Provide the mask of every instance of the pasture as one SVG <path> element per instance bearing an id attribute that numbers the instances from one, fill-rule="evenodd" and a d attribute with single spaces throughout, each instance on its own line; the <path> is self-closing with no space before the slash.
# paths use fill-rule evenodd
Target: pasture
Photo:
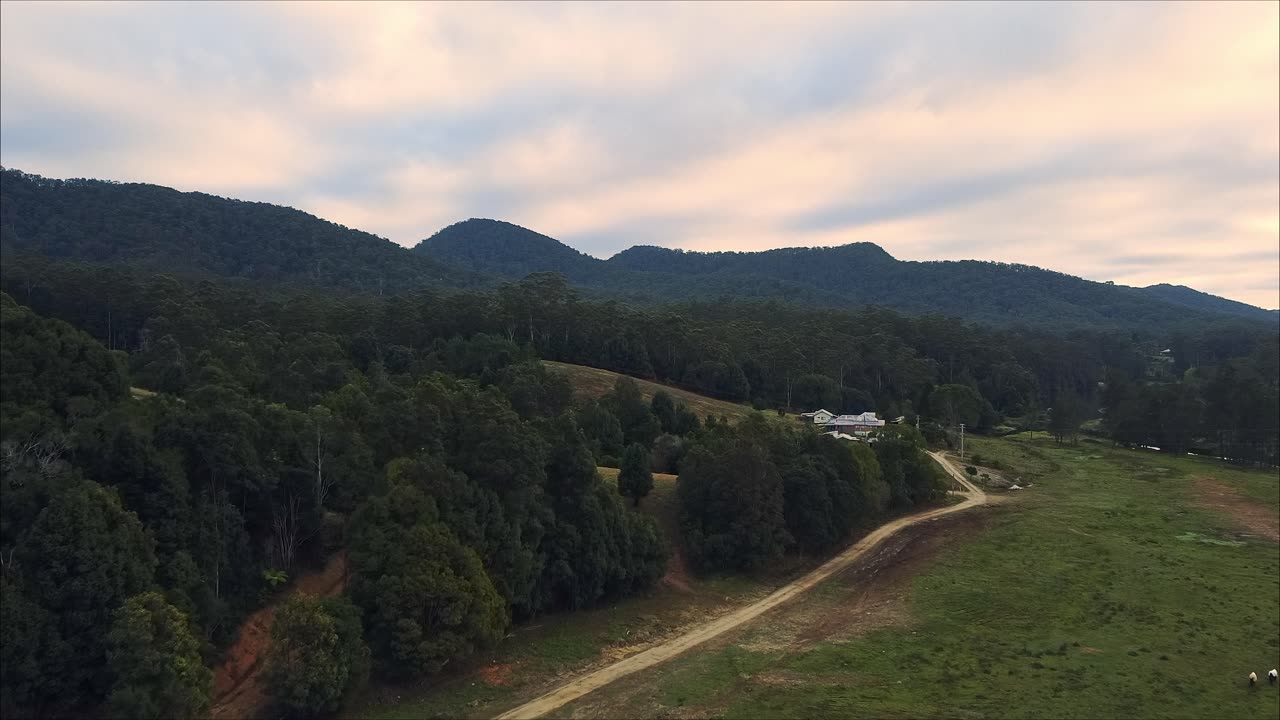
<path id="1" fill-rule="evenodd" d="M 1247 688 L 1246 675 L 1280 665 L 1280 551 L 1274 534 L 1280 496 L 1275 472 L 1245 471 L 1218 462 L 1117 449 L 1095 442 L 1060 447 L 1049 440 L 973 438 L 970 448 L 1033 484 L 1031 489 L 1007 493 L 992 507 L 954 516 L 903 534 L 877 554 L 814 592 L 669 664 L 633 675 L 561 709 L 562 717 L 1006 717 L 1077 718 L 1124 717 L 1274 718 L 1280 715 L 1280 688 Z"/>

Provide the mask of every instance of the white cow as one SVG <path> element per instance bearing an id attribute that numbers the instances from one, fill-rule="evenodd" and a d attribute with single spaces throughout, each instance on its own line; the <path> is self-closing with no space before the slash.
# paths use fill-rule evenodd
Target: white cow
<path id="1" fill-rule="evenodd" d="M 1248 679 L 1250 686 L 1257 686 L 1257 677 L 1256 672 L 1250 672 Z"/>
<path id="2" fill-rule="evenodd" d="M 1268 678 L 1269 684 L 1275 685 L 1280 675 L 1277 670 L 1273 668 L 1268 674 Z"/>

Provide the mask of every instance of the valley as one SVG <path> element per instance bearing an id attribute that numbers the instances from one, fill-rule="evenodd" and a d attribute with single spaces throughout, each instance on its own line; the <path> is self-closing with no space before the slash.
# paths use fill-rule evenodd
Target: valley
<path id="1" fill-rule="evenodd" d="M 990 720 L 1280 720 L 1280 95 L 1280 3 L 527 2 L 0 3 L 0 720 L 809 720 L 852 718 Z"/>

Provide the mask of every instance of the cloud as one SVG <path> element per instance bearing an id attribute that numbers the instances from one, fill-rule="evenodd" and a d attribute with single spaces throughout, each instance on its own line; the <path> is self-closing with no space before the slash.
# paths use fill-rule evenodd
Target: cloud
<path id="1" fill-rule="evenodd" d="M 315 3 L 177 5 L 70 3 L 0 4 L 0 162 L 34 173 L 147 181 L 291 205 L 410 245 L 450 222 L 473 216 L 503 218 L 568 241 L 601 257 L 640 241 L 696 249 L 744 249 L 870 241 L 905 259 L 984 259 L 1031 263 L 1087 277 L 1130 283 L 1173 282 L 1274 308 L 1280 298 L 1280 7 L 1273 3 L 1140 4 L 1072 3 L 818 3 L 399 4 Z"/>

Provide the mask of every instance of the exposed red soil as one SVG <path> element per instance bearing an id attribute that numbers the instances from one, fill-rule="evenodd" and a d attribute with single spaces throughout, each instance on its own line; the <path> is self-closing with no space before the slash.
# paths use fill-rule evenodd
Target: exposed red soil
<path id="1" fill-rule="evenodd" d="M 344 551 L 330 558 L 323 570 L 300 576 L 281 599 L 251 614 L 245 621 L 235 642 L 226 652 L 223 663 L 215 669 L 213 702 L 210 714 L 212 718 L 239 719 L 254 717 L 260 710 L 266 699 L 261 680 L 263 659 L 269 644 L 270 631 L 276 608 L 284 598 L 302 594 L 323 597 L 338 595 L 345 589 L 347 577 L 347 557 Z"/>
<path id="2" fill-rule="evenodd" d="M 1197 477 L 1192 480 L 1198 504 L 1215 509 L 1231 518 L 1239 525 L 1253 534 L 1275 541 L 1280 541 L 1280 518 L 1273 509 L 1265 507 L 1244 497 L 1234 488 L 1216 479 L 1207 477 Z"/>
<path id="3" fill-rule="evenodd" d="M 478 673 L 483 682 L 490 687 L 500 687 L 506 685 L 510 680 L 514 665 L 509 663 L 504 664 L 496 663 L 478 669 Z"/>

